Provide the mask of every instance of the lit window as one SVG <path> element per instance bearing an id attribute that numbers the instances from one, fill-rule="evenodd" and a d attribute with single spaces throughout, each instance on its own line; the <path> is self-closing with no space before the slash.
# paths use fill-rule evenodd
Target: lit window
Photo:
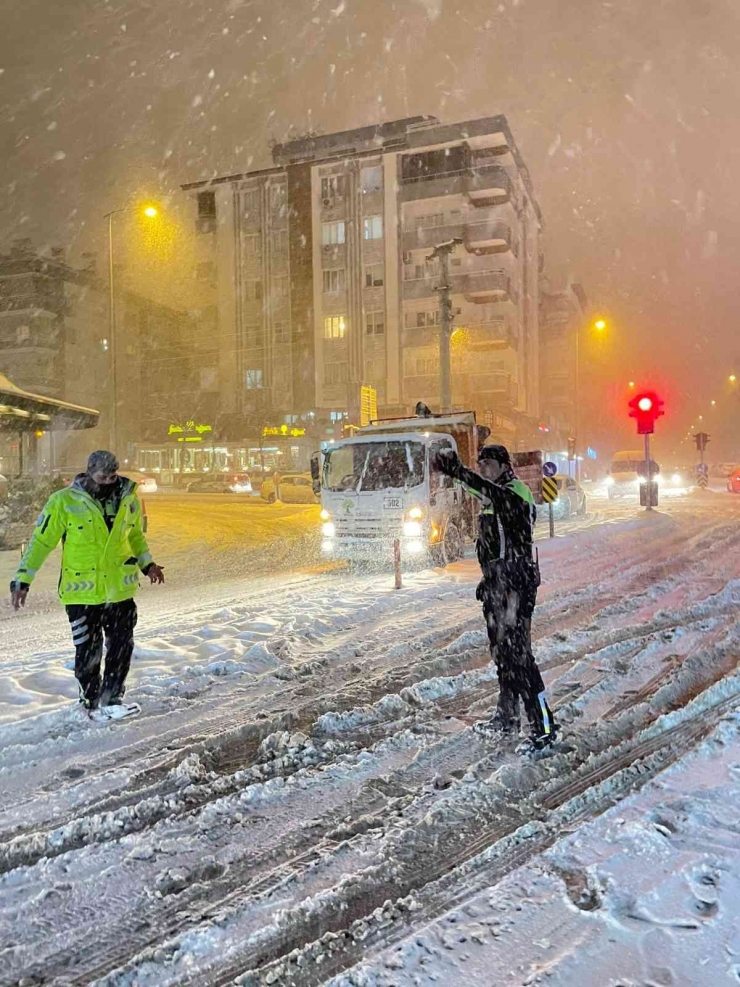
<path id="1" fill-rule="evenodd" d="M 385 313 L 381 310 L 367 312 L 365 317 L 366 323 L 366 335 L 382 335 L 385 331 Z"/>
<path id="2" fill-rule="evenodd" d="M 381 239 L 383 235 L 383 229 L 382 216 L 373 216 L 364 218 L 364 240 Z"/>
<path id="3" fill-rule="evenodd" d="M 323 246 L 345 244 L 345 224 L 342 220 L 338 222 L 322 223 L 322 240 Z"/>
<path id="4" fill-rule="evenodd" d="M 263 373 L 262 369 L 248 369 L 246 372 L 246 385 L 247 389 L 262 389 L 263 385 Z"/>
<path id="5" fill-rule="evenodd" d="M 384 265 L 380 263 L 367 266 L 365 270 L 365 288 L 384 286 Z"/>
<path id="6" fill-rule="evenodd" d="M 336 269 L 332 270 L 323 270 L 323 292 L 332 294 L 344 292 L 346 288 L 346 273 L 345 269 Z"/>
<path id="7" fill-rule="evenodd" d="M 346 318 L 342 315 L 337 316 L 332 316 L 324 318 L 324 339 L 339 339 L 344 338 L 346 329 Z"/>
<path id="8" fill-rule="evenodd" d="M 363 194 L 375 193 L 381 191 L 383 186 L 382 166 L 375 166 L 363 169 L 362 174 L 362 190 Z"/>
<path id="9" fill-rule="evenodd" d="M 344 411 L 330 411 L 330 422 L 334 423 L 342 421 L 348 418 L 348 413 Z"/>

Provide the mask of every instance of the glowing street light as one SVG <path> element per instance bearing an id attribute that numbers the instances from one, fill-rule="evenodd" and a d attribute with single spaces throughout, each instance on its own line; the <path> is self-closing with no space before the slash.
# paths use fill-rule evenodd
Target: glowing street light
<path id="1" fill-rule="evenodd" d="M 635 382 L 633 381 L 629 381 L 628 386 L 630 389 L 634 389 L 635 387 Z"/>
<path id="2" fill-rule="evenodd" d="M 148 218 L 154 218 L 158 216 L 158 212 L 157 208 L 152 205 L 148 205 L 150 206 L 145 207 L 143 211 L 145 216 Z"/>
<path id="3" fill-rule="evenodd" d="M 607 322 L 603 318 L 599 318 L 593 324 L 595 329 L 600 332 L 605 331 L 607 327 Z"/>
<path id="4" fill-rule="evenodd" d="M 716 400 L 712 400 L 711 403 L 711 405 L 712 407 L 716 406 Z"/>
<path id="5" fill-rule="evenodd" d="M 734 373 L 730 375 L 729 374 L 729 379 L 730 383 L 734 383 L 733 384 L 737 382 L 737 377 Z"/>

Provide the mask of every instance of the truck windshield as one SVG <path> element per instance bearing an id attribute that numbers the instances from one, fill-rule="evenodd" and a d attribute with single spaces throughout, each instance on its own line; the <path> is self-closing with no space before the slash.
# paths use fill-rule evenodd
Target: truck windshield
<path id="1" fill-rule="evenodd" d="M 325 454 L 324 469 L 324 487 L 331 491 L 376 491 L 388 489 L 404 489 L 420 485 L 424 478 L 424 447 L 422 443 L 407 441 L 391 441 L 354 444 L 336 447 Z"/>
<path id="2" fill-rule="evenodd" d="M 628 473 L 637 473 L 642 476 L 646 471 L 644 459 L 635 459 L 631 460 L 616 460 L 612 462 L 610 469 L 611 474 Z M 655 461 L 651 461 L 651 472 L 655 474 L 659 473 L 659 466 Z"/>

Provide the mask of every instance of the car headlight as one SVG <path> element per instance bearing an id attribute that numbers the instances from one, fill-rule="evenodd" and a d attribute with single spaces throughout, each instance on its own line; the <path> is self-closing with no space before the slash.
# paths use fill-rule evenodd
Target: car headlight
<path id="1" fill-rule="evenodd" d="M 403 525 L 403 533 L 405 537 L 414 538 L 420 537 L 422 533 L 422 526 L 420 522 L 415 520 L 411 520 L 409 521 L 405 521 Z"/>
<path id="2" fill-rule="evenodd" d="M 424 515 L 424 512 L 422 508 L 418 506 L 413 506 L 407 513 L 407 517 L 411 520 L 415 520 L 417 521 L 422 519 Z"/>
<path id="3" fill-rule="evenodd" d="M 322 526 L 322 535 L 326 538 L 333 538 L 336 532 L 335 525 L 332 521 L 326 521 Z"/>
<path id="4" fill-rule="evenodd" d="M 612 486 L 615 482 L 613 477 L 611 476 L 607 476 L 605 480 L 605 485 L 608 486 Z"/>
<path id="5" fill-rule="evenodd" d="M 321 509 L 320 516 L 321 520 L 326 522 L 331 520 L 331 514 L 325 509 Z"/>

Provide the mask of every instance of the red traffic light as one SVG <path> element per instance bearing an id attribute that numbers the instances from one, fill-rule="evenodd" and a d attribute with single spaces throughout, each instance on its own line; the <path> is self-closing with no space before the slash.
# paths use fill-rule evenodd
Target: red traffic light
<path id="1" fill-rule="evenodd" d="M 665 402 L 653 392 L 644 392 L 637 395 L 629 401 L 630 417 L 637 418 L 638 434 L 650 434 L 654 432 L 655 419 L 664 415 L 662 408 Z"/>

